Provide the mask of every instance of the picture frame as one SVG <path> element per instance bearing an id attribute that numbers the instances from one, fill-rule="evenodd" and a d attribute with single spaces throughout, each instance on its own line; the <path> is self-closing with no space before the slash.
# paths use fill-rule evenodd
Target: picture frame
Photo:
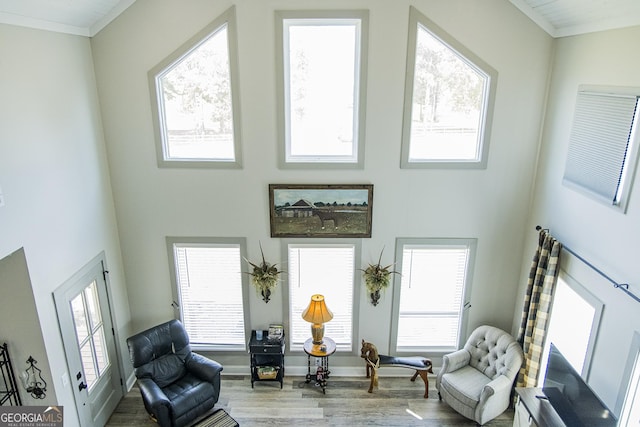
<path id="1" fill-rule="evenodd" d="M 283 325 L 277 324 L 272 324 L 269 326 L 268 333 L 268 339 L 271 340 L 282 340 L 284 334 L 284 330 Z"/>
<path id="2" fill-rule="evenodd" d="M 271 237 L 359 237 L 370 238 L 372 225 L 373 184 L 337 184 L 317 185 L 295 184 L 269 184 L 270 221 Z"/>

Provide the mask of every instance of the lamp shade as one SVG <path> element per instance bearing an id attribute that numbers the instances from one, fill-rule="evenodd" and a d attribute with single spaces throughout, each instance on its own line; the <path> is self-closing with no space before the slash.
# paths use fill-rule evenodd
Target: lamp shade
<path id="1" fill-rule="evenodd" d="M 310 304 L 302 314 L 302 317 L 305 321 L 316 324 L 322 324 L 329 321 L 333 318 L 333 314 L 328 308 L 325 303 L 324 296 L 319 294 L 314 294 L 316 295 L 312 295 Z"/>

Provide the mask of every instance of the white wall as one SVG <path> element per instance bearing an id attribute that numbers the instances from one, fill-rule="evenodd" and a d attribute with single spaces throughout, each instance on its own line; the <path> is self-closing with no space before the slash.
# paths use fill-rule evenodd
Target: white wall
<path id="1" fill-rule="evenodd" d="M 506 1 L 454 1 L 314 0 L 307 1 L 279 0 L 196 1 L 140 0 L 91 40 L 129 294 L 134 328 L 142 329 L 173 317 L 171 292 L 165 236 L 247 236 L 250 259 L 258 259 L 260 241 L 268 261 L 280 263 L 280 240 L 270 238 L 267 185 L 271 183 L 374 183 L 373 238 L 363 240 L 363 264 L 374 262 L 385 246 L 383 263 L 391 263 L 396 237 L 454 237 L 479 238 L 471 301 L 470 328 L 487 322 L 510 330 L 522 259 L 522 238 L 528 213 L 531 186 L 553 40 Z M 370 10 L 369 65 L 367 96 L 365 169 L 352 171 L 308 171 L 280 170 L 277 166 L 274 9 L 361 8 Z M 487 170 L 400 170 L 400 146 L 409 6 L 413 5 L 499 71 L 499 79 Z M 157 167 L 147 72 L 233 4 L 236 8 L 239 33 L 239 63 L 244 167 L 240 170 L 161 169 Z M 377 308 L 370 305 L 361 292 L 359 337 L 376 342 L 380 351 L 388 351 L 392 293 L 388 291 Z M 282 292 L 277 290 L 267 305 L 252 291 L 250 304 L 252 329 L 282 319 Z M 228 360 L 234 364 L 247 364 L 245 359 Z"/>
<path id="2" fill-rule="evenodd" d="M 535 191 L 534 203 L 529 220 L 521 283 L 525 284 L 531 257 L 535 250 L 537 235 L 533 227 L 538 224 L 548 228 L 563 243 L 619 283 L 629 283 L 633 292 L 640 296 L 640 266 L 637 246 L 640 235 L 640 193 L 639 174 L 636 178 L 626 215 L 596 202 L 562 185 L 562 179 L 578 86 L 584 84 L 640 87 L 640 57 L 635 53 L 634 40 L 640 40 L 640 26 L 626 29 L 558 39 L 556 51 Z M 567 272 L 604 303 L 604 312 L 593 359 L 589 383 L 611 409 L 615 408 L 620 384 L 624 384 L 623 372 L 634 330 L 640 332 L 640 305 L 576 259 L 570 259 Z M 513 323 L 520 321 L 517 310 Z M 574 258 L 564 251 L 563 256 Z M 515 308 L 521 310 L 521 304 Z"/>
<path id="3" fill-rule="evenodd" d="M 22 385 L 21 376 L 29 366 L 26 362 L 31 355 L 37 362 L 36 368 L 41 369 L 41 374 L 46 384 L 50 384 L 51 373 L 45 346 L 28 271 L 24 250 L 22 248 L 0 260 L 0 288 L 10 303 L 2 305 L 0 312 L 0 325 L 6 325 L 10 327 L 3 327 L 0 337 L 0 343 L 7 343 L 9 356 L 11 361 L 15 377 L 18 382 L 18 392 L 23 405 L 55 405 L 57 401 L 55 390 L 52 386 L 44 386 L 46 393 L 44 399 L 37 400 L 27 393 Z M 6 392 L 5 382 L 0 382 L 0 389 Z"/>
<path id="4" fill-rule="evenodd" d="M 51 292 L 104 249 L 111 272 L 113 307 L 118 336 L 126 336 L 129 332 L 129 313 L 107 166 L 89 41 L 85 38 L 22 28 L 0 24 L 0 94 L 0 182 L 7 204 L 0 208 L 0 259 L 24 247 L 35 304 L 42 331 L 35 330 L 36 326 L 26 326 L 24 342 L 18 344 L 23 348 L 30 346 L 29 336 L 42 335 L 49 360 L 38 360 L 39 365 L 54 373 L 52 378 L 47 378 L 58 404 L 66 406 L 65 425 L 74 426 L 77 422 L 70 386 L 64 387 L 61 379 L 67 368 Z M 8 289 L 2 288 L 0 307 L 3 311 L 14 302 Z M 5 330 L 14 326 L 10 323 L 0 325 L 0 341 Z"/>
<path id="5" fill-rule="evenodd" d="M 373 238 L 363 240 L 363 264 L 375 260 L 383 246 L 389 263 L 396 237 L 476 237 L 479 241 L 473 288 L 470 328 L 485 322 L 516 331 L 523 285 L 535 244 L 535 224 L 548 226 L 559 239 L 620 282 L 631 282 L 633 292 L 640 293 L 634 240 L 640 235 L 637 184 L 626 216 L 608 209 L 560 185 L 578 84 L 640 86 L 639 61 L 628 41 L 640 38 L 638 27 L 558 40 L 533 204 L 529 213 L 529 200 L 553 41 L 506 1 L 447 1 L 284 0 L 190 1 L 139 0 L 91 41 L 83 38 L 0 25 L 0 51 L 0 182 L 7 204 L 0 208 L 0 259 L 24 247 L 49 366 L 59 405 L 73 406 L 71 391 L 61 386 L 61 375 L 66 369 L 51 292 L 103 249 L 110 267 L 116 323 L 121 340 L 130 333 L 171 317 L 171 292 L 164 238 L 168 235 L 247 236 L 250 259 L 258 259 L 260 240 L 270 261 L 279 262 L 280 240 L 268 237 L 267 183 L 371 183 L 375 185 Z M 273 13 L 275 9 L 326 8 L 369 8 L 371 21 L 365 169 L 358 171 L 303 171 L 285 171 L 277 169 Z M 499 80 L 488 168 L 480 171 L 423 171 L 398 169 L 408 12 L 410 3 L 498 70 Z M 237 5 L 240 58 L 240 76 L 244 169 L 235 171 L 160 169 L 156 166 L 147 71 L 231 5 Z M 569 272 L 606 304 L 594 361 L 590 381 L 608 405 L 614 407 L 633 330 L 640 330 L 637 304 L 576 261 L 570 261 Z M 389 291 L 377 308 L 368 304 L 362 292 L 359 336 L 377 341 L 382 350 L 388 345 L 391 300 Z M 283 319 L 280 290 L 267 306 L 253 293 L 250 307 L 252 328 Z M 95 66 L 119 228 L 116 224 L 93 72 Z M 11 304 L 11 296 L 2 288 L 2 307 Z M 127 293 L 134 310 L 130 324 Z M 117 230 L 120 234 L 124 263 L 119 252 Z M 26 335 L 39 333 L 31 326 Z"/>

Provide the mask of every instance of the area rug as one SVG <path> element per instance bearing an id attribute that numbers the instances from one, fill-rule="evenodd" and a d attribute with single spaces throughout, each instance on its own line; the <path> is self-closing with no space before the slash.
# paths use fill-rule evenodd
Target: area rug
<path id="1" fill-rule="evenodd" d="M 239 427 L 239 425 L 227 412 L 222 409 L 217 409 L 212 415 L 195 425 L 194 427 Z"/>

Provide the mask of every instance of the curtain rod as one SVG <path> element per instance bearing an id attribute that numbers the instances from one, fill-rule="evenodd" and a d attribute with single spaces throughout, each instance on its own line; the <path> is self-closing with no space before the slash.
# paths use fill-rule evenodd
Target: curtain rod
<path id="1" fill-rule="evenodd" d="M 621 290 L 636 301 L 640 303 L 640 298 L 634 294 L 629 290 L 629 284 L 626 283 L 622 284 L 618 283 L 592 264 L 579 255 L 568 247 L 563 244 L 562 248 L 573 255 L 596 272 L 603 277 L 613 284 L 614 288 Z M 544 230 L 549 231 L 549 229 L 545 229 L 541 226 L 537 224 L 536 229 L 537 231 Z"/>

